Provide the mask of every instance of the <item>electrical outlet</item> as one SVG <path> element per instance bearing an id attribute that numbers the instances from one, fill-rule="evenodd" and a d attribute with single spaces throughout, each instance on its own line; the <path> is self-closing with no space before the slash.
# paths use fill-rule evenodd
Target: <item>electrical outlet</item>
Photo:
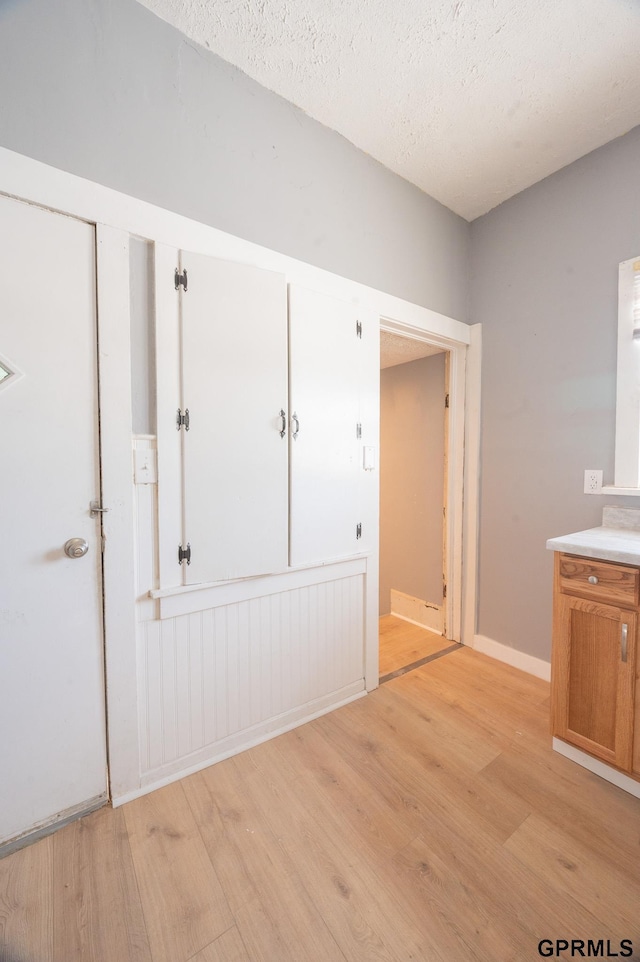
<path id="1" fill-rule="evenodd" d="M 601 493 L 603 480 L 603 470 L 587 469 L 584 474 L 584 494 L 597 494 Z"/>

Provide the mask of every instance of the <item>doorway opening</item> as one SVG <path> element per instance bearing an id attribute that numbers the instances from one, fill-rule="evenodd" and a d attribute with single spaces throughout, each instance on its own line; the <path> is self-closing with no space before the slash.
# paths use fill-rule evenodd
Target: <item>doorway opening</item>
<path id="1" fill-rule="evenodd" d="M 380 510 L 379 669 L 381 683 L 460 647 L 451 643 L 450 627 L 447 623 L 447 515 L 450 351 L 440 345 L 382 329 L 380 337 Z"/>

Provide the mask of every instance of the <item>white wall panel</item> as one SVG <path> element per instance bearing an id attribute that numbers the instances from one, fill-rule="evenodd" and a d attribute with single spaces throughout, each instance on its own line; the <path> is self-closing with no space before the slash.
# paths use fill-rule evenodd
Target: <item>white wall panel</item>
<path id="1" fill-rule="evenodd" d="M 155 482 L 156 474 L 156 439 L 152 436 L 136 436 L 133 442 L 134 475 L 135 487 L 134 517 L 135 525 L 135 575 L 137 608 L 137 620 L 147 620 L 157 616 L 157 602 L 149 598 L 149 592 L 159 586 L 159 567 L 157 541 L 154 535 L 158 526 L 158 488 Z M 149 464 L 148 475 L 153 479 L 149 484 L 145 476 L 146 472 L 137 468 L 140 464 Z"/>
<path id="2" fill-rule="evenodd" d="M 212 756 L 218 743 L 239 732 L 249 732 L 264 723 L 363 681 L 363 574 L 359 574 L 159 621 L 141 622 L 138 627 L 138 663 L 141 676 L 140 741 L 143 775 L 157 772 L 181 759 L 187 769 L 192 755 L 210 747 Z"/>

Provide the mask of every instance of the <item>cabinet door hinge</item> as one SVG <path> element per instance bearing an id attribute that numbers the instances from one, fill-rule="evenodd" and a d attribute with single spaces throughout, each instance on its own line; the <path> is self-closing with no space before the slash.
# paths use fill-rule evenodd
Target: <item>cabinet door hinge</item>
<path id="1" fill-rule="evenodd" d="M 187 291 L 188 278 L 187 277 L 187 271 L 185 268 L 182 274 L 180 274 L 178 268 L 176 268 L 174 278 L 175 286 L 175 290 L 179 290 L 180 286 L 182 286 L 184 291 Z"/>
<path id="2" fill-rule="evenodd" d="M 356 539 L 360 539 L 362 535 L 362 525 L 363 524 L 359 523 L 356 526 Z"/>
<path id="3" fill-rule="evenodd" d="M 177 409 L 176 424 L 178 432 L 183 425 L 185 427 L 185 431 L 189 431 L 190 425 L 190 418 L 189 409 L 186 409 L 183 415 L 181 409 Z"/>
<path id="4" fill-rule="evenodd" d="M 356 334 L 358 338 L 362 338 L 362 324 L 359 320 L 356 323 Z"/>
<path id="5" fill-rule="evenodd" d="M 363 424 L 359 423 L 356 426 L 356 435 L 357 439 L 361 439 L 362 437 L 362 425 Z"/>
<path id="6" fill-rule="evenodd" d="M 180 543 L 178 550 L 178 562 L 181 566 L 185 560 L 188 566 L 190 565 L 191 559 L 191 547 L 189 542 L 185 550 Z"/>

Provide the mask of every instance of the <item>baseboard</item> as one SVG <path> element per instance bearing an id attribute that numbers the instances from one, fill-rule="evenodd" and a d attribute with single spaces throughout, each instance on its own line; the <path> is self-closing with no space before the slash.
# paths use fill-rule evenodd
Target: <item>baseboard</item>
<path id="1" fill-rule="evenodd" d="M 476 634 L 474 638 L 473 649 L 511 666 L 517 668 L 546 681 L 550 681 L 551 671 L 551 666 L 548 662 L 515 649 L 482 635 Z"/>
<path id="2" fill-rule="evenodd" d="M 416 598 L 395 589 L 390 589 L 390 614 L 408 622 L 427 629 L 442 636 L 443 622 L 443 607 L 430 604 L 421 599 Z"/>
<path id="3" fill-rule="evenodd" d="M 126 803 L 195 773 L 289 731 L 360 698 L 365 696 L 364 681 L 361 680 L 336 692 L 259 724 L 251 729 L 240 732 L 192 755 L 176 760 L 160 769 L 144 773 L 141 777 L 141 786 L 137 789 L 112 798 L 112 806 L 116 808 Z"/>
<path id="4" fill-rule="evenodd" d="M 605 763 L 555 737 L 552 741 L 553 749 L 560 754 L 636 797 L 640 799 L 640 782 L 609 766 Z"/>
<path id="5" fill-rule="evenodd" d="M 39 823 L 17 837 L 11 838 L 0 843 L 0 859 L 5 857 L 50 834 L 78 819 L 85 816 L 102 807 L 108 803 L 107 793 L 105 792 L 97 796 L 63 811 L 44 822 Z"/>

